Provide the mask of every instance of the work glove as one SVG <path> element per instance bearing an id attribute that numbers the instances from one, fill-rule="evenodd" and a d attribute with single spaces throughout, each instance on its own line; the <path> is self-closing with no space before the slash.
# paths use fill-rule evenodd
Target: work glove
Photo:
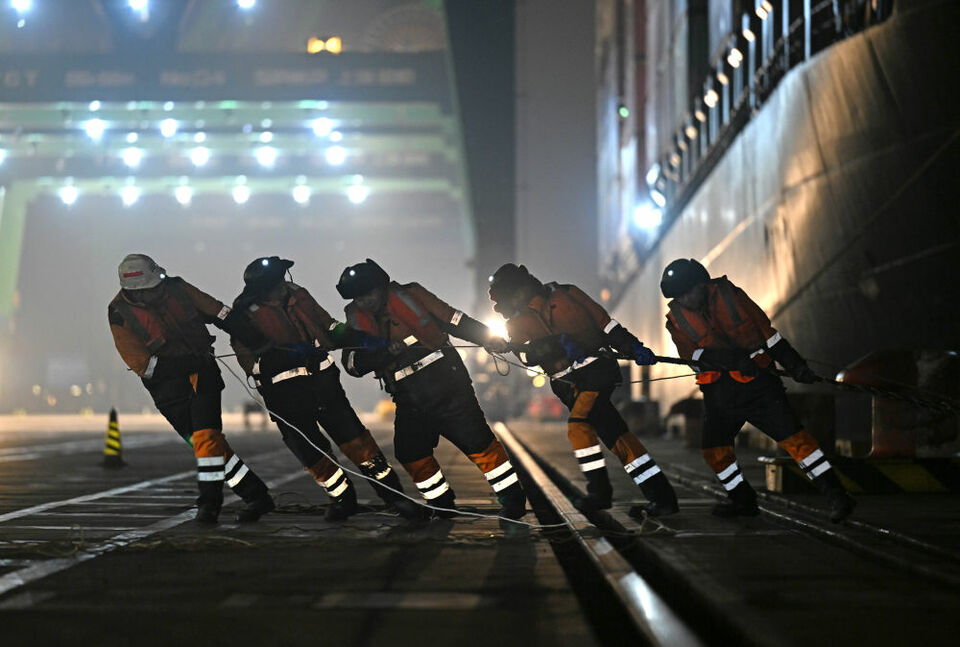
<path id="1" fill-rule="evenodd" d="M 813 384 L 823 379 L 813 371 L 805 361 L 801 365 L 795 366 L 792 370 L 788 371 L 792 379 L 798 382 L 806 384 Z"/>
<path id="2" fill-rule="evenodd" d="M 489 353 L 506 353 L 510 348 L 509 342 L 499 337 L 492 336 L 483 344 L 483 348 Z"/>
<path id="3" fill-rule="evenodd" d="M 795 381 L 806 384 L 811 384 L 823 379 L 811 370 L 806 361 L 792 346 L 787 340 L 783 338 L 772 347 L 767 350 L 770 356 L 778 362 Z"/>
<path id="4" fill-rule="evenodd" d="M 631 354 L 637 365 L 654 365 L 657 361 L 652 350 L 648 348 L 641 342 L 638 340 L 633 343 L 631 350 Z"/>
<path id="5" fill-rule="evenodd" d="M 563 349 L 567 359 L 573 362 L 579 362 L 584 360 L 586 356 L 586 352 L 574 338 L 564 333 L 559 336 L 559 342 Z"/>

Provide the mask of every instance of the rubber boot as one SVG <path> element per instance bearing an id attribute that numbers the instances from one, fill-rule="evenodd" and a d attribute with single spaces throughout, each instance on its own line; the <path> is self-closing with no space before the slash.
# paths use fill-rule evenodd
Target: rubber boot
<path id="1" fill-rule="evenodd" d="M 749 516 L 757 516 L 759 513 L 756 491 L 744 480 L 728 493 L 729 500 L 723 503 L 719 503 L 713 508 L 712 513 L 717 516 L 724 517 Z"/>
<path id="2" fill-rule="evenodd" d="M 265 514 L 274 510 L 276 506 L 274 501 L 268 492 L 264 492 L 261 497 L 249 502 L 240 510 L 235 514 L 235 520 L 239 523 L 252 523 L 257 521 Z"/>
<path id="3" fill-rule="evenodd" d="M 644 516 L 661 517 L 677 513 L 679 509 L 676 494 L 670 482 L 662 472 L 658 472 L 639 485 L 642 492 L 649 502 L 643 504 L 639 504 L 631 507 L 628 513 L 631 517 L 640 518 Z"/>
<path id="4" fill-rule="evenodd" d="M 348 481 L 348 487 L 340 496 L 331 499 L 331 503 L 326 510 L 324 517 L 326 521 L 333 522 L 337 522 L 345 520 L 358 512 L 356 488 Z"/>
<path id="5" fill-rule="evenodd" d="M 839 523 L 851 515 L 856 505 L 856 501 L 845 489 L 832 468 L 813 480 L 813 484 L 827 497 L 830 507 L 829 519 L 834 523 Z"/>
<path id="6" fill-rule="evenodd" d="M 455 492 L 451 486 L 446 492 L 439 496 L 425 502 L 429 505 L 440 508 L 446 508 L 450 510 L 431 510 L 432 516 L 436 518 L 448 519 L 457 516 L 455 497 Z"/>
<path id="7" fill-rule="evenodd" d="M 585 472 L 584 474 L 587 480 L 587 495 L 574 500 L 574 505 L 580 512 L 587 514 L 605 509 L 609 509 L 612 505 L 612 489 L 606 467 Z"/>
<path id="8" fill-rule="evenodd" d="M 519 483 L 514 483 L 497 494 L 497 498 L 501 506 L 497 514 L 502 517 L 518 520 L 526 514 L 526 496 L 522 488 Z"/>
<path id="9" fill-rule="evenodd" d="M 199 495 L 196 500 L 197 508 L 195 519 L 198 523 L 211 525 L 217 523 L 223 500 L 223 495 L 222 491 L 223 481 L 198 481 L 198 485 Z"/>
<path id="10" fill-rule="evenodd" d="M 226 476 L 228 484 L 235 474 L 240 474 L 240 470 L 247 468 L 238 482 L 232 486 L 233 492 L 241 498 L 245 504 L 236 514 L 235 520 L 240 523 L 249 523 L 257 521 L 264 514 L 275 509 L 275 505 L 266 485 L 254 471 L 250 469 L 235 455 L 228 462 L 228 469 L 234 458 L 238 459 L 233 468 L 227 470 Z"/>
<path id="11" fill-rule="evenodd" d="M 396 511 L 402 518 L 413 521 L 429 518 L 429 510 L 402 495 L 404 489 L 395 470 L 391 468 L 386 458 L 382 454 L 378 454 L 372 458 L 358 465 L 361 472 L 368 477 L 377 495 L 386 503 L 388 508 Z"/>

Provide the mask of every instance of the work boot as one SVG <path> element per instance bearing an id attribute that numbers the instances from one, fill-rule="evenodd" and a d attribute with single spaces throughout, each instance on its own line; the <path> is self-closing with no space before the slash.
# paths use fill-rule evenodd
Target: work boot
<path id="1" fill-rule="evenodd" d="M 198 506 L 195 518 L 195 522 L 205 525 L 212 525 L 217 524 L 220 507 L 209 504 L 202 504 Z"/>
<path id="2" fill-rule="evenodd" d="M 835 490 L 827 493 L 831 508 L 829 517 L 832 523 L 840 523 L 852 513 L 856 504 L 856 500 L 844 490 Z"/>
<path id="3" fill-rule="evenodd" d="M 715 505 L 712 512 L 716 516 L 722 517 L 755 516 L 759 515 L 756 493 L 750 485 L 744 480 L 728 493 L 729 500 Z"/>
<path id="4" fill-rule="evenodd" d="M 324 515 L 325 520 L 331 522 L 337 522 L 342 521 L 357 513 L 358 509 L 356 489 L 351 483 L 349 486 L 340 496 L 333 498 Z"/>
<path id="5" fill-rule="evenodd" d="M 496 496 L 501 506 L 497 514 L 502 517 L 516 520 L 522 518 L 526 513 L 526 496 L 523 490 L 518 483 L 514 483 Z"/>
<path id="6" fill-rule="evenodd" d="M 675 498 L 673 501 L 659 502 L 661 501 L 651 501 L 644 504 L 638 504 L 631 507 L 627 514 L 633 518 L 642 519 L 646 516 L 653 517 L 663 517 L 677 513 L 679 508 Z"/>
<path id="7" fill-rule="evenodd" d="M 639 485 L 641 491 L 648 500 L 648 503 L 632 506 L 628 513 L 631 517 L 642 518 L 644 514 L 653 517 L 660 517 L 670 515 L 679 511 L 676 494 L 670 482 L 662 472 L 658 472 Z"/>
<path id="8" fill-rule="evenodd" d="M 612 488 L 606 468 L 595 469 L 584 473 L 587 480 L 587 494 L 574 500 L 574 505 L 581 513 L 588 514 L 601 510 L 608 509 L 612 506 Z"/>
<path id="9" fill-rule="evenodd" d="M 457 516 L 455 497 L 455 492 L 451 486 L 448 491 L 433 499 L 425 501 L 427 504 L 434 507 L 448 509 L 446 510 L 431 510 L 432 516 L 436 518 L 447 519 Z"/>
<path id="10" fill-rule="evenodd" d="M 388 504 L 388 509 L 394 510 L 404 519 L 408 521 L 422 521 L 430 518 L 430 510 L 415 502 L 404 498 L 400 498 Z"/>
<path id="11" fill-rule="evenodd" d="M 252 501 L 248 502 L 236 513 L 235 518 L 236 522 L 241 523 L 252 523 L 257 521 L 265 514 L 274 510 L 276 506 L 271 496 L 265 492 L 262 496 Z"/>

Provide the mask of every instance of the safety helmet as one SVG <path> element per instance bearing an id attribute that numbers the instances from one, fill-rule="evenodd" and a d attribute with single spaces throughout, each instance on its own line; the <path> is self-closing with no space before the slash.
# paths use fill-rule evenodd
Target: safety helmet
<path id="1" fill-rule="evenodd" d="M 336 287 L 341 296 L 345 299 L 354 299 L 367 293 L 378 287 L 386 287 L 390 282 L 390 276 L 374 261 L 368 258 L 363 262 L 346 268 L 341 275 Z"/>
<path id="2" fill-rule="evenodd" d="M 158 265 L 152 258 L 144 254 L 129 254 L 119 263 L 118 272 L 121 288 L 125 290 L 139 290 L 152 288 L 158 286 L 166 277 L 166 270 Z"/>
<path id="3" fill-rule="evenodd" d="M 710 280 L 709 273 L 704 266 L 694 259 L 676 259 L 666 266 L 662 275 L 660 286 L 662 294 L 667 298 L 675 298 L 685 293 L 695 286 Z"/>
<path id="4" fill-rule="evenodd" d="M 248 264 L 244 271 L 243 276 L 245 286 L 241 294 L 238 298 L 241 301 L 252 301 L 266 293 L 278 283 L 282 281 L 287 270 L 294 265 L 293 261 L 274 256 L 258 258 Z"/>
<path id="5" fill-rule="evenodd" d="M 508 317 L 514 314 L 510 312 L 505 312 L 505 308 L 509 307 L 508 302 L 521 290 L 529 286 L 538 287 L 543 284 L 532 276 L 524 265 L 517 265 L 510 262 L 499 267 L 489 278 L 489 295 L 494 304 L 495 311 Z"/>

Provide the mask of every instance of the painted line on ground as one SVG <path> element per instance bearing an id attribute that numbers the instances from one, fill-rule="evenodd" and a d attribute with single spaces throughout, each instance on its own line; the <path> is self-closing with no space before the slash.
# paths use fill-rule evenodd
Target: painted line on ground
<path id="1" fill-rule="evenodd" d="M 0 448 L 0 463 L 30 460 L 60 455 L 69 455 L 84 452 L 103 451 L 105 444 L 105 439 L 96 439 L 81 441 L 69 441 L 61 443 L 52 443 L 20 447 Z M 131 449 L 148 448 L 168 444 L 183 443 L 178 437 L 166 436 L 162 438 L 135 438 L 124 440 L 121 445 L 125 449 Z"/>

